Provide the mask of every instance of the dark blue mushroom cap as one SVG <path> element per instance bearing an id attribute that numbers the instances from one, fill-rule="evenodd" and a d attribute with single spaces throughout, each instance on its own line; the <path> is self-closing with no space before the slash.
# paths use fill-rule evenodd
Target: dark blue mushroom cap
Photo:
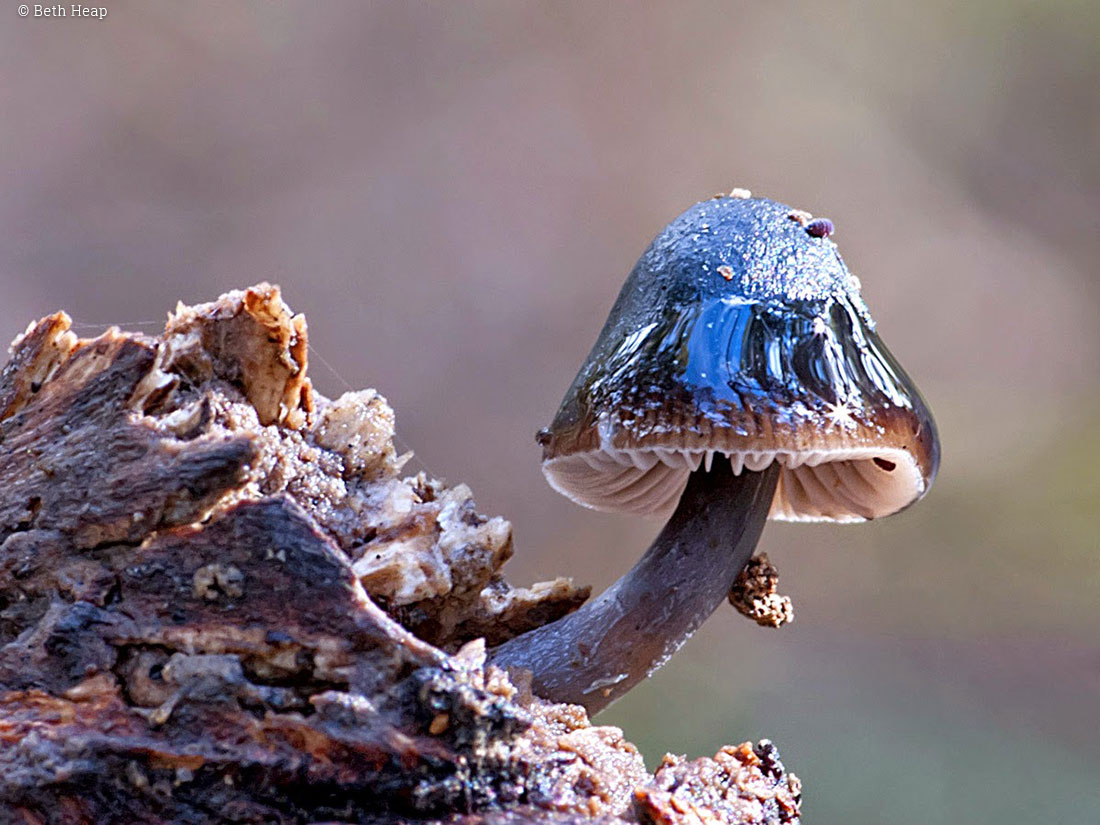
<path id="1" fill-rule="evenodd" d="M 859 289 L 829 236 L 832 224 L 767 198 L 721 197 L 696 204 L 670 223 L 649 246 L 628 278 L 591 353 L 567 393 L 550 428 L 541 434 L 545 473 L 552 486 L 575 501 L 597 509 L 664 515 L 673 510 L 691 471 L 720 457 L 731 461 L 736 472 L 761 469 L 776 461 L 783 469 L 770 517 L 791 520 L 859 521 L 893 513 L 921 497 L 933 482 L 940 452 L 934 422 L 917 389 L 880 340 Z"/>

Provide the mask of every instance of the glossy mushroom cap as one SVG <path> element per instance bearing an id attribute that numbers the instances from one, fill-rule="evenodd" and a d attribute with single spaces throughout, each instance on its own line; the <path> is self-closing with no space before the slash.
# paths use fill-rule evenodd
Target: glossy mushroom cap
<path id="1" fill-rule="evenodd" d="M 918 500 L 929 489 L 938 468 L 939 444 L 933 419 L 919 392 L 876 334 L 874 323 L 830 235 L 832 224 L 768 199 L 724 197 L 695 204 L 664 229 L 640 259 L 625 284 L 598 339 L 549 428 L 541 433 L 544 472 L 551 486 L 573 500 L 593 509 L 667 516 L 675 506 L 693 469 L 728 456 L 735 473 L 780 463 L 781 473 L 769 518 L 800 521 L 859 521 L 891 514 Z"/>

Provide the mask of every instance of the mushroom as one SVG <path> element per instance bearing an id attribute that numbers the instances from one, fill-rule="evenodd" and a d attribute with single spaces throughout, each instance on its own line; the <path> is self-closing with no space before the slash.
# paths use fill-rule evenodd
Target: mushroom
<path id="1" fill-rule="evenodd" d="M 547 430 L 540 431 L 544 473 L 552 487 L 586 508 L 669 518 L 637 565 L 598 597 L 562 619 L 516 637 L 491 652 L 497 666 L 530 670 L 537 695 L 599 711 L 661 666 L 726 598 L 732 584 L 752 555 L 765 520 L 858 522 L 896 513 L 926 494 L 936 474 L 940 451 L 934 421 L 918 391 L 879 338 L 859 290 L 830 238 L 832 223 L 773 201 L 737 193 L 693 205 L 658 235 L 631 272 L 598 339 Z"/>

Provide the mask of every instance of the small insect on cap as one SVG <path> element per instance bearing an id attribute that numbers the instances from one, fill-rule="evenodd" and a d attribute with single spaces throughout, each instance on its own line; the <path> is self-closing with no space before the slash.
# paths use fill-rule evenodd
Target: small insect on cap
<path id="1" fill-rule="evenodd" d="M 630 274 L 595 345 L 567 393 L 550 428 L 541 432 L 544 474 L 555 489 L 584 506 L 602 510 L 665 516 L 674 508 L 692 471 L 715 460 L 730 460 L 735 473 L 762 470 L 775 461 L 782 466 L 770 518 L 801 521 L 860 521 L 894 513 L 925 495 L 938 471 L 939 445 L 933 418 L 916 388 L 876 334 L 874 323 L 832 239 L 833 223 L 768 199 L 732 196 L 697 203 L 658 234 Z"/>

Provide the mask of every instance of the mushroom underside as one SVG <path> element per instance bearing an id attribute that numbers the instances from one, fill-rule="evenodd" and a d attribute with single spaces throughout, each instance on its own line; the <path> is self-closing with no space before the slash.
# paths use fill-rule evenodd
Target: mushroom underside
<path id="1" fill-rule="evenodd" d="M 668 522 L 639 561 L 604 592 L 569 615 L 511 639 L 490 652 L 490 661 L 501 667 L 531 671 L 533 691 L 546 699 L 584 705 L 592 714 L 612 702 L 660 667 L 727 598 L 731 587 L 753 553 L 766 520 L 778 475 L 778 466 L 734 475 L 729 464 L 721 462 L 688 474 L 687 484 Z"/>
<path id="2" fill-rule="evenodd" d="M 760 472 L 774 462 L 780 464 L 780 477 L 768 518 L 789 521 L 858 522 L 889 515 L 902 509 L 920 496 L 926 483 L 913 455 L 905 449 L 876 447 L 802 451 L 772 450 L 735 452 L 665 448 L 583 452 L 549 459 L 542 465 L 550 486 L 575 502 L 592 509 L 666 517 L 673 511 L 686 485 L 691 472 L 719 460 L 729 461 L 736 476 L 747 470 Z"/>

